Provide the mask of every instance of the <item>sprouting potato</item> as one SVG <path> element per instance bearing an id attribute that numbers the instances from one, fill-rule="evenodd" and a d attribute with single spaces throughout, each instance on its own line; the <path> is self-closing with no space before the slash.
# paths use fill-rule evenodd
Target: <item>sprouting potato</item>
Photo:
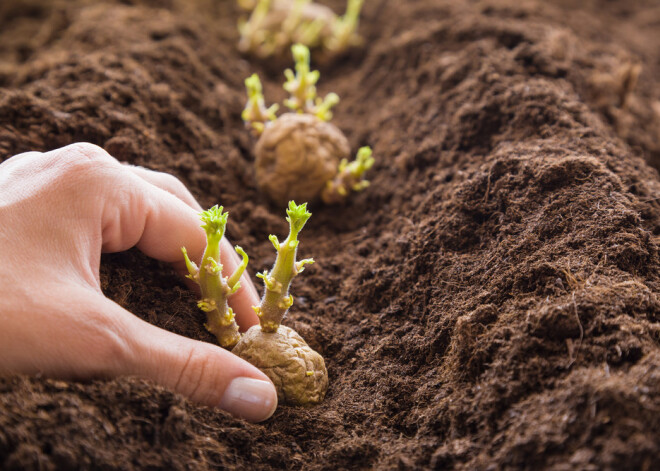
<path id="1" fill-rule="evenodd" d="M 248 97 L 248 101 L 242 115 L 243 119 L 258 139 L 255 149 L 256 178 L 259 188 L 276 204 L 284 204 L 291 199 L 312 202 L 320 198 L 328 204 L 344 202 L 352 192 L 361 191 L 370 184 L 364 178 L 364 173 L 375 163 L 369 147 L 361 148 L 355 161 L 349 163 L 350 145 L 342 132 L 328 121 L 332 118 L 332 109 L 339 101 L 339 97 L 332 92 L 323 98 L 317 97 L 316 84 L 320 76 L 319 72 L 310 70 L 310 49 L 297 43 L 292 48 L 295 64 L 295 73 L 289 69 L 285 70 L 286 81 L 283 88 L 291 95 L 283 104 L 292 111 L 277 117 L 275 113 L 279 105 L 266 106 L 259 78 L 255 73 L 245 81 Z"/>
<path id="2" fill-rule="evenodd" d="M 238 27 L 240 35 L 238 46 L 240 51 L 262 57 L 282 54 L 291 44 L 300 43 L 310 47 L 318 47 L 329 56 L 341 54 L 351 47 L 362 44 L 362 39 L 356 32 L 358 26 L 360 13 L 364 0 L 348 0 L 345 14 L 339 17 L 327 6 L 307 0 L 238 0 L 239 6 L 251 12 L 249 18 L 240 20 Z"/>
<path id="3" fill-rule="evenodd" d="M 305 265 L 313 263 L 313 259 L 296 260 L 298 244 L 298 235 L 311 215 L 307 210 L 307 203 L 296 205 L 294 201 L 289 201 L 286 218 L 291 228 L 288 237 L 281 243 L 275 235 L 268 237 L 278 253 L 273 268 L 256 275 L 264 281 L 265 291 L 259 306 L 252 306 L 260 320 L 260 326 L 253 326 L 243 336 L 239 333 L 234 314 L 227 304 L 227 297 L 240 288 L 239 280 L 248 263 L 248 257 L 239 246 L 235 249 L 243 258 L 243 262 L 230 277 L 223 277 L 220 261 L 220 242 L 224 234 L 228 216 L 222 207 L 216 206 L 200 214 L 207 237 L 207 245 L 199 268 L 189 258 L 184 247 L 182 250 L 189 273 L 188 277 L 200 285 L 202 297 L 197 306 L 207 313 L 206 328 L 215 335 L 221 345 L 262 370 L 274 382 L 280 402 L 295 405 L 312 405 L 323 401 L 328 387 L 328 375 L 322 356 L 309 347 L 299 334 L 281 323 L 294 301 L 288 290 L 292 279 L 304 270 Z"/>
<path id="4" fill-rule="evenodd" d="M 297 206 L 294 201 L 289 201 L 286 218 L 290 227 L 289 236 L 281 243 L 275 235 L 268 237 L 278 253 L 272 269 L 256 275 L 264 281 L 265 291 L 259 307 L 254 308 L 259 318 L 260 325 L 251 328 L 240 340 L 233 352 L 261 369 L 274 382 L 278 395 L 278 399 L 284 403 L 299 405 L 311 405 L 322 401 L 328 386 L 327 372 L 323 358 L 308 346 L 305 342 L 293 329 L 280 324 L 293 303 L 293 297 L 288 293 L 292 279 L 304 270 L 304 265 L 314 263 L 313 259 L 296 260 L 299 233 L 311 215 L 307 210 L 307 202 Z"/>

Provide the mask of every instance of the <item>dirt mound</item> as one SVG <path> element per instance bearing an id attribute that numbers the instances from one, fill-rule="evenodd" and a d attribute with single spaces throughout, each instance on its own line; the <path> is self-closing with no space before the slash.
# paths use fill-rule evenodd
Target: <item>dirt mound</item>
<path id="1" fill-rule="evenodd" d="M 497 0 L 470 2 L 428 0 L 415 2 L 366 2 L 361 28 L 369 46 L 321 69 L 320 94 L 335 90 L 342 98 L 333 122 L 346 133 L 353 149 L 370 144 L 377 159 L 370 188 L 343 207 L 315 207 L 300 252 L 317 260 L 292 287 L 296 302 L 287 322 L 326 358 L 331 384 L 324 404 L 308 409 L 281 407 L 267 423 L 252 426 L 216 410 L 204 409 L 149 383 L 129 378 L 83 384 L 22 377 L 0 379 L 0 466 L 4 469 L 234 468 L 239 469 L 650 469 L 660 458 L 660 289 L 658 244 L 660 232 L 660 164 L 659 9 L 653 1 L 586 2 Z M 273 208 L 256 189 L 251 138 L 239 118 L 244 103 L 243 78 L 260 71 L 269 101 L 281 98 L 282 75 L 267 64 L 244 59 L 235 51 L 237 13 L 232 3 L 171 1 L 59 2 L 32 0 L 0 4 L 0 160 L 25 150 L 47 150 L 80 140 L 98 143 L 119 159 L 178 175 L 206 207 L 219 202 L 231 212 L 230 237 L 250 252 L 252 274 L 274 261 L 267 234 L 286 232 L 282 208 Z M 102 278 L 104 293 L 143 319 L 181 334 L 211 342 L 193 296 L 167 267 L 132 251 L 103 257 Z M 339 12 L 343 1 L 330 3 Z"/>

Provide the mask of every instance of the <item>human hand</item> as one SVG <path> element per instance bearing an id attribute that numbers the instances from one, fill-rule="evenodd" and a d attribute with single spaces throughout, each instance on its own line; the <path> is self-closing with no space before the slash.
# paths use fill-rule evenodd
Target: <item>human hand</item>
<path id="1" fill-rule="evenodd" d="M 197 213 L 202 209 L 181 182 L 170 175 L 121 164 L 97 146 L 80 143 L 46 153 L 30 152 L 13 157 L 0 164 L 0 360 L 0 373 L 42 373 L 51 377 L 76 379 L 103 378 L 132 375 L 151 379 L 198 402 L 223 409 L 251 421 L 261 421 L 271 416 L 277 405 L 276 391 L 266 375 L 248 363 L 220 347 L 183 337 L 161 329 L 140 319 L 104 296 L 100 288 L 99 269 L 101 252 L 120 252 L 135 245 L 147 255 L 173 264 L 179 272 L 186 273 L 180 248 L 185 245 L 193 261 L 201 258 L 206 242 Z M 239 324 L 244 330 L 259 322 L 250 305 L 258 305 L 259 298 L 252 282 L 245 274 L 238 292 L 229 299 Z M 225 238 L 222 253 L 225 273 L 232 273 L 240 260 Z"/>

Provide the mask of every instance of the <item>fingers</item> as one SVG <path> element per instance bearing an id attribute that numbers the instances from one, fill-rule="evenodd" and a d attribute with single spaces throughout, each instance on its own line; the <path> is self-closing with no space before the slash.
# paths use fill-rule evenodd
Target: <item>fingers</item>
<path id="1" fill-rule="evenodd" d="M 118 252 L 136 246 L 149 256 L 169 263 L 180 263 L 182 259 L 181 247 L 185 245 L 191 254 L 201 254 L 205 246 L 205 237 L 196 211 L 177 197 L 141 179 L 130 172 L 116 176 L 115 188 L 104 208 L 101 223 L 103 228 L 102 237 L 102 248 L 104 252 Z"/>
<path id="2" fill-rule="evenodd" d="M 8 190 L 0 209 L 22 215 L 13 220 L 12 231 L 0 236 L 8 254 L 15 254 L 18 268 L 5 270 L 5 279 L 21 281 L 9 286 L 0 285 L 0 298 L 5 309 L 0 309 L 3 325 L 0 331 L 0 371 L 42 372 L 50 376 L 84 378 L 134 374 L 151 379 L 196 401 L 224 409 L 252 421 L 264 420 L 272 414 L 277 404 L 275 389 L 264 374 L 243 360 L 218 347 L 169 333 L 139 319 L 104 297 L 98 286 L 99 252 L 124 250 L 136 245 L 148 255 L 169 262 L 182 263 L 180 248 L 183 244 L 198 261 L 207 243 L 193 198 L 170 178 L 127 169 L 101 149 L 90 144 L 77 144 L 45 154 L 26 154 L 2 164 L 0 183 Z M 246 276 L 242 289 L 233 297 L 239 322 L 257 321 L 249 306 L 258 302 L 256 291 Z M 223 263 L 229 272 L 240 263 L 229 242 L 223 241 Z"/>
<path id="3" fill-rule="evenodd" d="M 213 407 L 218 407 L 249 421 L 256 422 L 265 420 L 273 414 L 277 406 L 277 394 L 273 385 L 265 374 L 245 361 L 223 349 L 207 343 L 186 338 L 163 330 L 137 318 L 109 300 L 105 300 L 109 315 L 122 316 L 127 324 L 127 331 L 133 335 L 129 342 L 131 353 L 121 373 L 148 378 L 197 402 Z"/>
<path id="4" fill-rule="evenodd" d="M 51 160 L 57 160 L 60 167 L 68 171 L 66 180 L 80 182 L 70 197 L 75 200 L 80 200 L 79 193 L 96 195 L 99 208 L 88 209 L 89 214 L 75 220 L 90 220 L 100 213 L 102 251 L 107 252 L 118 252 L 136 246 L 147 255 L 173 264 L 176 270 L 183 275 L 187 273 L 181 249 L 185 246 L 191 259 L 198 263 L 206 246 L 206 238 L 199 219 L 200 206 L 180 181 L 173 176 L 129 165 L 121 165 L 101 148 L 90 144 L 80 143 L 47 153 Z M 248 274 L 244 273 L 241 279 L 241 287 L 229 300 L 241 328 L 246 329 L 258 323 L 258 318 L 250 307 L 259 303 L 258 294 Z M 230 276 L 240 264 L 240 258 L 225 238 L 222 245 L 221 258 L 224 276 Z M 89 189 L 77 188 L 83 184 L 90 185 Z M 90 280 L 97 282 L 91 275 Z"/>
<path id="5" fill-rule="evenodd" d="M 111 377 L 134 375 L 151 380 L 196 402 L 226 410 L 235 415 L 254 422 L 265 420 L 272 415 L 277 406 L 277 395 L 274 387 L 266 375 L 250 364 L 225 350 L 207 343 L 193 340 L 165 331 L 140 319 L 94 290 L 74 284 L 47 280 L 42 284 L 49 300 L 41 300 L 45 305 L 28 313 L 19 303 L 13 303 L 19 311 L 13 318 L 16 322 L 7 322 L 0 334 L 0 374 L 4 365 L 7 370 L 28 373 L 43 373 L 50 377 L 72 378 Z M 27 317 L 31 317 L 30 328 L 26 329 L 20 322 Z M 29 345 L 29 354 L 18 354 Z"/>
<path id="6" fill-rule="evenodd" d="M 199 234 L 194 244 L 186 244 L 183 240 L 179 240 L 173 246 L 175 260 L 165 260 L 172 262 L 179 273 L 183 275 L 187 274 L 187 270 L 180 252 L 180 247 L 185 246 L 192 260 L 199 262 L 206 244 L 206 239 L 200 225 L 198 213 L 201 207 L 187 189 L 176 177 L 144 168 L 127 165 L 124 167 L 150 184 L 151 188 L 145 190 L 153 195 L 145 200 L 160 202 L 170 207 L 170 199 L 156 190 L 159 189 L 179 199 L 195 211 L 195 228 Z M 241 288 L 229 298 L 229 303 L 236 314 L 237 321 L 242 330 L 246 330 L 252 326 L 258 324 L 258 318 L 251 307 L 259 304 L 260 299 L 256 289 L 246 271 L 241 278 Z M 153 247 L 152 243 L 168 244 L 168 239 L 161 237 L 153 241 L 147 238 L 153 226 L 158 234 L 159 221 L 157 216 L 145 223 L 145 230 L 138 243 L 138 247 L 149 255 L 162 259 L 164 251 L 159 252 L 160 256 L 150 251 Z M 230 276 L 240 264 L 241 260 L 231 244 L 227 239 L 223 238 L 221 248 L 221 260 L 224 276 Z M 173 213 L 164 212 L 167 216 L 180 217 Z M 134 215 L 132 219 L 140 219 Z M 164 214 L 156 212 L 154 214 Z"/>
<path id="7" fill-rule="evenodd" d="M 120 164 L 101 148 L 90 144 L 79 143 L 48 153 L 51 160 L 57 160 L 59 167 L 68 171 L 66 180 L 89 184 L 89 190 L 77 187 L 70 197 L 79 201 L 79 193 L 97 195 L 99 208 L 90 208 L 87 214 L 75 220 L 89 220 L 100 214 L 102 251 L 117 252 L 136 246 L 147 255 L 173 264 L 180 273 L 186 273 L 181 247 L 185 246 L 191 259 L 198 262 L 201 258 L 206 245 L 206 237 L 200 226 L 199 205 L 181 182 L 173 176 L 145 169 Z M 258 322 L 258 318 L 250 307 L 259 303 L 258 293 L 248 275 L 244 273 L 241 279 L 241 288 L 228 300 L 236 314 L 239 325 L 245 330 Z M 224 276 L 230 276 L 240 263 L 240 258 L 225 238 L 222 245 L 221 258 Z"/>
<path id="8" fill-rule="evenodd" d="M 197 212 L 201 212 L 202 208 L 194 197 L 181 181 L 174 176 L 169 174 L 155 171 L 142 167 L 124 164 L 126 169 L 155 186 L 164 190 L 177 197 Z"/>

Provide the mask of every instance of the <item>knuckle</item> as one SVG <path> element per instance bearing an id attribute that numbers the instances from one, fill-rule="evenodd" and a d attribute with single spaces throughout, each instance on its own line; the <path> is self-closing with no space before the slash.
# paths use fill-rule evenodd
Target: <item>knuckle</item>
<path id="1" fill-rule="evenodd" d="M 123 367 L 127 364 L 128 352 L 129 350 L 126 342 L 123 337 L 117 334 L 116 332 L 108 331 L 104 337 L 103 342 L 103 347 L 100 352 L 102 364 L 105 365 L 107 371 L 103 376 L 114 376 L 117 372 L 122 371 Z"/>
<path id="2" fill-rule="evenodd" d="M 117 168 L 120 163 L 100 147 L 89 143 L 75 143 L 59 149 L 53 156 L 54 162 L 64 173 L 72 173 L 88 175 L 101 172 L 106 169 L 111 168 Z"/>
<path id="3" fill-rule="evenodd" d="M 175 176 L 171 174 L 167 173 L 160 173 L 161 177 L 165 187 L 169 190 L 173 192 L 178 193 L 185 191 L 187 191 L 185 186 L 181 180 Z"/>
<path id="4" fill-rule="evenodd" d="M 93 352 L 88 359 L 91 361 L 90 369 L 94 370 L 92 374 L 99 377 L 113 377 L 120 373 L 128 363 L 131 349 L 117 322 L 107 316 L 95 316 L 89 315 L 87 326 L 90 330 L 84 337 L 88 343 L 87 347 L 83 350 Z"/>
<path id="5" fill-rule="evenodd" d="M 166 173 L 161 173 L 162 177 L 161 182 L 161 187 L 171 194 L 182 200 L 186 202 L 194 199 L 185 185 L 179 178 L 173 175 Z"/>
<path id="6" fill-rule="evenodd" d="M 108 154 L 104 149 L 94 144 L 83 142 L 71 144 L 60 149 L 60 153 L 64 159 L 68 159 L 72 161 L 77 161 L 97 163 L 102 162 L 115 161 L 115 159 Z"/>
<path id="7" fill-rule="evenodd" d="M 206 388 L 204 386 L 208 381 L 207 375 L 213 371 L 211 358 L 205 350 L 196 345 L 190 348 L 186 359 L 181 367 L 177 381 L 174 387 L 175 390 L 197 401 L 204 401 L 206 398 Z"/>

